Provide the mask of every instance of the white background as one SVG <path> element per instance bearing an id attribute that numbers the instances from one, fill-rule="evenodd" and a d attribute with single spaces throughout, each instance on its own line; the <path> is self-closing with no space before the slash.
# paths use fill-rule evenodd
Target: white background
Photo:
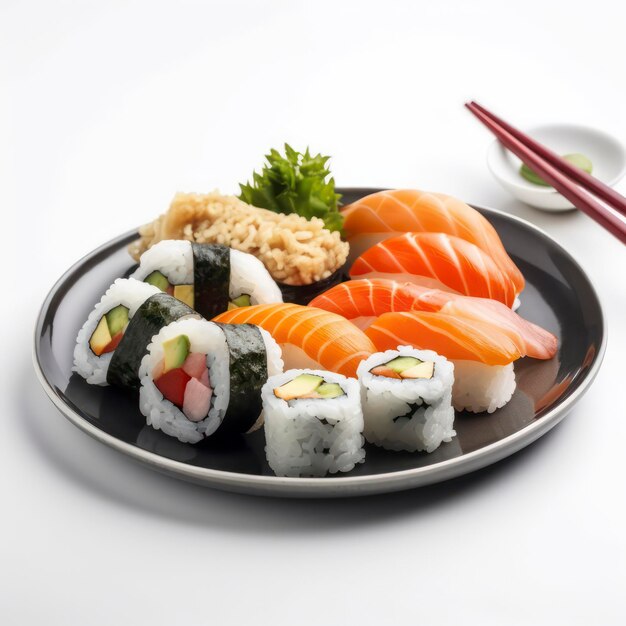
<path id="1" fill-rule="evenodd" d="M 0 181 L 2 280 L 2 392 L 0 396 L 0 623 L 5 624 L 353 624 L 623 624 L 626 617 L 625 411 L 618 399 L 625 386 L 626 249 L 582 214 L 548 215 L 516 203 L 489 177 L 484 158 L 491 137 L 461 106 L 473 97 L 522 127 L 554 120 L 599 126 L 625 140 L 625 4 L 616 2 L 261 2 L 10 2 L 0 2 Z M 545 229 L 575 255 L 592 278 L 605 305 L 611 334 L 605 363 L 592 389 L 562 424 L 526 451 L 472 476 L 431 488 L 368 499 L 325 502 L 275 501 L 216 492 L 155 474 L 83 435 L 53 408 L 36 382 L 30 359 L 33 324 L 45 293 L 68 266 L 97 245 L 162 213 L 176 190 L 234 192 L 271 147 L 286 141 L 331 154 L 338 185 L 409 186 L 444 192 L 520 215 Z"/>

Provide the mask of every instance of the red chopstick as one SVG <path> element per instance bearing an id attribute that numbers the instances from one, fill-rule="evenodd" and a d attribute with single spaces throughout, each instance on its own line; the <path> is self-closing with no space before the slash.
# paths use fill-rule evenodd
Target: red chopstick
<path id="1" fill-rule="evenodd" d="M 626 216 L 626 198 L 612 188 L 583 170 L 573 165 L 548 148 L 509 124 L 473 100 L 467 108 L 474 107 L 501 126 L 508 132 L 560 171 L 592 192 L 620 213 Z"/>
<path id="2" fill-rule="evenodd" d="M 561 162 L 570 167 L 568 163 L 552 152 L 555 161 L 550 161 L 533 149 L 530 145 L 536 145 L 546 151 L 541 153 L 547 155 L 550 151 L 514 128 L 515 135 L 502 125 L 487 112 L 483 112 L 482 108 L 472 102 L 465 105 L 500 141 L 507 148 L 564 196 L 576 207 L 581 210 L 605 228 L 622 242 L 626 244 L 626 223 L 604 206 L 595 200 L 591 194 L 586 188 L 587 180 L 583 181 L 581 177 L 576 179 L 582 186 L 578 185 L 565 174 L 565 166 L 561 169 Z M 610 206 L 615 206 L 612 192 L 610 200 L 606 199 L 608 195 L 604 191 L 602 197 Z M 620 206 L 626 206 L 626 199 L 615 192 L 620 202 Z M 524 143 L 531 140 L 534 144 Z M 559 168 L 552 164 L 559 163 Z M 524 137 L 524 141 L 518 137 Z"/>

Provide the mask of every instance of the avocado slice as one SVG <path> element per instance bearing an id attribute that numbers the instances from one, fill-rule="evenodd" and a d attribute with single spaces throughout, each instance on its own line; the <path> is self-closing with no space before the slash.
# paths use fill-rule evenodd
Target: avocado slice
<path id="1" fill-rule="evenodd" d="M 242 307 L 251 306 L 251 296 L 247 294 L 243 294 L 233 299 L 229 304 L 228 310 L 232 310 L 234 308 Z"/>
<path id="2" fill-rule="evenodd" d="M 411 368 L 417 365 L 422 362 L 420 360 L 414 357 L 405 356 L 401 356 L 393 359 L 385 364 L 384 365 L 388 368 L 396 372 L 400 373 L 407 369 Z"/>
<path id="3" fill-rule="evenodd" d="M 406 379 L 416 379 L 420 378 L 425 379 L 432 379 L 434 372 L 434 363 L 431 361 L 424 361 L 410 368 L 403 370 L 400 374 L 401 378 Z"/>
<path id="4" fill-rule="evenodd" d="M 106 315 L 106 319 L 111 336 L 113 337 L 125 328 L 129 321 L 129 309 L 123 305 L 118 305 L 109 311 Z"/>
<path id="5" fill-rule="evenodd" d="M 163 343 L 164 363 L 163 373 L 181 367 L 186 359 L 190 351 L 190 341 L 187 335 L 181 334 Z"/>
<path id="6" fill-rule="evenodd" d="M 434 363 L 431 361 L 422 361 L 414 357 L 397 357 L 384 364 L 373 368 L 369 371 L 375 375 L 384 376 L 392 378 L 411 379 L 419 379 L 417 378 L 429 379 L 433 377 L 434 371 Z"/>
<path id="7" fill-rule="evenodd" d="M 161 272 L 157 271 L 152 271 L 143 281 L 150 284 L 160 289 L 161 291 L 166 292 L 170 284 L 167 278 Z"/>
<path id="8" fill-rule="evenodd" d="M 316 393 L 323 398 L 330 399 L 338 397 L 346 394 L 338 383 L 327 383 L 325 382 L 316 389 Z"/>
<path id="9" fill-rule="evenodd" d="M 189 307 L 194 308 L 194 285 L 175 285 L 174 287 L 173 296 L 177 299 L 183 302 L 189 306 Z"/>
<path id="10" fill-rule="evenodd" d="M 321 376 L 303 373 L 292 380 L 274 389 L 275 396 L 286 401 L 308 396 L 316 391 L 319 386 L 324 382 Z"/>
<path id="11" fill-rule="evenodd" d="M 102 316 L 89 341 L 90 348 L 96 356 L 100 356 L 106 347 L 111 341 L 111 334 L 107 322 L 106 316 Z"/>

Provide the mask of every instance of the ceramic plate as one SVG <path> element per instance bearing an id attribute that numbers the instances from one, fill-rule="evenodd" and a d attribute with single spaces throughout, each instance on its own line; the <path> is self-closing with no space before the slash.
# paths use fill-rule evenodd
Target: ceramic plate
<path id="1" fill-rule="evenodd" d="M 219 489 L 263 495 L 299 497 L 337 497 L 372 494 L 412 488 L 449 479 L 492 464 L 530 444 L 558 423 L 590 386 L 600 366 L 605 348 L 606 334 L 601 306 L 588 277 L 574 259 L 546 234 L 525 221 L 491 209 L 476 207 L 495 227 L 509 253 L 528 281 L 518 313 L 557 335 L 560 349 L 556 357 L 549 361 L 522 359 L 515 364 L 517 390 L 508 405 L 490 415 L 458 413 L 455 422 L 457 436 L 431 454 L 390 452 L 366 444 L 366 461 L 348 474 L 323 478 L 281 478 L 274 476 L 265 459 L 263 430 L 219 446 L 210 440 L 199 446 L 184 444 L 146 426 L 139 411 L 137 397 L 114 388 L 91 386 L 71 371 L 73 349 L 77 333 L 95 303 L 115 278 L 125 275 L 134 262 L 125 249 L 137 236 L 136 231 L 120 236 L 83 258 L 63 275 L 46 298 L 37 322 L 34 343 L 34 363 L 41 383 L 54 404 L 72 423 L 102 442 L 158 470 Z M 368 189 L 342 189 L 346 204 L 375 190 Z"/>

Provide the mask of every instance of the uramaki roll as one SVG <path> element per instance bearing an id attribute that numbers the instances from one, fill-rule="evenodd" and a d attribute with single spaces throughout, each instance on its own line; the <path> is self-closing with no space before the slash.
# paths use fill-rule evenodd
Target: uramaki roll
<path id="1" fill-rule="evenodd" d="M 396 349 L 374 354 L 359 365 L 357 372 L 360 384 L 365 424 L 365 437 L 369 442 L 391 450 L 421 451 L 432 452 L 444 441 L 449 441 L 456 434 L 453 428 L 454 412 L 451 402 L 454 377 L 454 365 L 433 351 L 415 349 L 409 346 L 400 346 Z"/>
<path id="2" fill-rule="evenodd" d="M 323 476 L 329 473 L 348 472 L 364 460 L 363 418 L 357 380 L 326 371 L 310 369 L 294 369 L 269 379 L 262 391 L 265 420 L 266 454 L 269 465 L 278 476 Z"/>

